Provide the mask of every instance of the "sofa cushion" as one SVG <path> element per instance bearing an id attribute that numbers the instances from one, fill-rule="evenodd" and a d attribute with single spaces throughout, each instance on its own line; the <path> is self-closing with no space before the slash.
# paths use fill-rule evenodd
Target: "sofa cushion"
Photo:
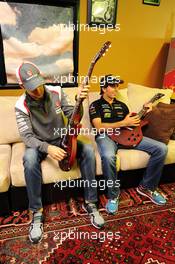
<path id="1" fill-rule="evenodd" d="M 149 160 L 150 156 L 149 154 L 143 151 L 136 150 L 132 149 L 119 149 L 118 151 L 118 155 L 120 159 L 120 169 L 124 171 L 128 170 L 132 170 L 137 169 L 146 168 Z M 174 140 L 170 140 L 168 144 L 168 152 L 166 157 L 165 164 L 171 164 L 175 163 L 175 142 Z"/>
<path id="2" fill-rule="evenodd" d="M 45 184 L 49 183 L 53 183 L 57 181 L 63 180 L 80 178 L 80 172 L 75 163 L 75 165 L 69 172 L 65 172 L 60 169 L 57 162 L 50 157 L 49 156 L 42 162 L 41 166 L 43 178 L 43 183 Z M 24 170 L 23 163 L 23 157 L 25 149 L 25 145 L 22 143 L 14 143 L 12 147 L 12 158 L 10 168 L 11 177 L 12 185 L 17 187 L 18 186 L 25 186 Z"/>
<path id="3" fill-rule="evenodd" d="M 129 170 L 139 169 L 144 168 L 147 166 L 150 156 L 146 152 L 138 150 L 130 149 L 119 149 L 118 151 L 118 155 L 120 158 L 120 169 L 124 171 Z"/>
<path id="4" fill-rule="evenodd" d="M 166 157 L 165 164 L 171 164 L 175 163 L 175 142 L 174 140 L 170 140 L 168 144 L 168 152 Z"/>
<path id="5" fill-rule="evenodd" d="M 166 95 L 164 96 L 155 102 L 155 105 L 161 102 L 169 104 L 170 103 L 170 99 L 172 95 L 173 91 L 170 89 L 165 89 L 151 88 L 146 86 L 130 83 L 128 83 L 128 96 L 129 104 L 131 108 L 131 111 L 136 112 L 136 113 L 140 111 L 145 103 L 149 101 L 156 93 L 162 93 Z"/>
<path id="6" fill-rule="evenodd" d="M 21 140 L 16 123 L 16 120 L 14 108 L 18 97 L 8 96 L 0 96 L 0 122 L 1 126 L 0 133 L 0 144 L 5 144 L 17 142 L 20 142 Z"/>
<path id="7" fill-rule="evenodd" d="M 7 144 L 5 145 L 0 145 L 0 192 L 4 192 L 8 191 L 10 184 L 10 170 L 11 152 L 11 146 Z"/>
<path id="8" fill-rule="evenodd" d="M 81 174 L 76 162 L 72 169 L 68 172 L 65 172 L 60 169 L 58 165 L 57 161 L 53 160 L 49 155 L 41 164 L 42 173 L 43 181 L 44 184 L 53 183 L 63 180 L 76 179 L 81 177 Z M 14 143 L 12 147 L 12 156 L 10 168 L 11 178 L 12 185 L 18 187 L 26 186 L 24 175 L 23 158 L 25 147 L 24 143 Z M 96 160 L 96 175 L 102 175 L 101 162 L 100 156 L 98 152 L 97 146 L 95 142 L 92 142 L 93 145 L 95 150 Z M 117 158 L 117 168 L 119 171 L 119 166 L 120 160 L 121 159 Z M 84 141 L 85 144 L 85 139 L 80 136 L 79 139 Z"/>
<path id="9" fill-rule="evenodd" d="M 145 119 L 149 121 L 148 125 L 146 125 L 143 129 L 143 134 L 146 136 L 162 142 L 166 144 L 168 144 L 169 141 L 175 127 L 175 105 L 173 104 L 169 104 L 159 103 L 151 112 L 146 115 Z"/>

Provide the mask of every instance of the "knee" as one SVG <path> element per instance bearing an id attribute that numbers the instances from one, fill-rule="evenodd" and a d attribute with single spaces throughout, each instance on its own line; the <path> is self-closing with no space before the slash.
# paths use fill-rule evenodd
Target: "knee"
<path id="1" fill-rule="evenodd" d="M 162 155 L 163 157 L 167 155 L 168 149 L 167 145 L 163 143 L 160 143 L 159 146 L 158 150 L 161 157 Z"/>
<path id="2" fill-rule="evenodd" d="M 94 148 L 93 149 L 92 145 L 88 144 L 84 144 L 83 147 L 83 155 L 92 159 L 95 159 L 95 155 Z"/>
<path id="3" fill-rule="evenodd" d="M 103 162 L 111 164 L 116 163 L 116 154 L 105 152 L 107 153 L 104 153 L 101 157 L 101 158 Z"/>
<path id="4" fill-rule="evenodd" d="M 26 149 L 23 159 L 23 163 L 25 168 L 27 167 L 28 169 L 32 169 L 38 161 L 38 152 L 37 150 L 32 148 L 27 148 L 29 149 Z"/>

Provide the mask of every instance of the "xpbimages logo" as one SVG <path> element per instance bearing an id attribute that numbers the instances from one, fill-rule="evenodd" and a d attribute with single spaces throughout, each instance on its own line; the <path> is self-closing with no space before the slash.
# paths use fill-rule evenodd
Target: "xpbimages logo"
<path id="1" fill-rule="evenodd" d="M 59 26 L 59 30 L 62 31 L 66 32 L 69 31 L 69 32 L 78 31 L 83 32 L 81 31 L 88 32 L 96 32 L 102 35 L 106 34 L 108 32 L 116 31 L 116 32 L 120 31 L 120 25 L 119 23 L 114 25 L 109 23 L 107 24 L 101 23 L 97 25 L 96 23 L 92 24 L 91 26 L 88 24 L 79 23 L 79 21 L 76 22 L 78 23 L 70 23 L 70 20 L 69 23 L 65 24 L 64 23 L 57 25 Z"/>
<path id="2" fill-rule="evenodd" d="M 77 231 L 79 230 L 75 228 L 71 228 L 69 229 L 64 231 L 60 231 L 58 232 L 54 231 L 54 240 L 58 240 L 60 243 L 61 245 L 66 239 L 75 240 L 97 240 L 102 243 L 106 241 L 107 240 L 111 241 L 114 240 L 119 240 L 121 236 L 119 231 L 114 232 L 114 233 L 111 231 L 94 231 L 90 232 L 86 231 Z"/>
<path id="3" fill-rule="evenodd" d="M 93 127 L 89 129 L 90 128 L 83 128 L 85 127 L 77 128 L 71 127 L 67 126 L 69 127 L 59 128 L 55 128 L 54 126 L 53 132 L 54 136 L 56 135 L 62 138 L 63 136 L 67 135 L 67 134 L 71 136 L 77 135 L 79 135 L 77 134 L 86 136 L 91 135 L 93 136 L 100 135 L 100 137 L 104 138 L 106 135 L 111 136 L 113 135 L 118 136 L 120 135 L 120 128 L 102 128 L 96 129 L 98 128 Z"/>
<path id="4" fill-rule="evenodd" d="M 88 180 L 78 179 L 80 180 L 74 180 L 69 177 L 69 179 L 65 181 L 55 181 L 54 187 L 57 187 L 62 190 L 68 187 L 69 188 L 75 188 L 75 187 L 79 188 L 83 187 L 84 188 L 99 188 L 99 190 L 106 190 L 104 189 L 114 187 L 119 188 L 120 186 L 120 180 L 116 179 L 115 181 L 102 179 L 98 180 L 98 181 L 94 179 L 90 181 Z"/>

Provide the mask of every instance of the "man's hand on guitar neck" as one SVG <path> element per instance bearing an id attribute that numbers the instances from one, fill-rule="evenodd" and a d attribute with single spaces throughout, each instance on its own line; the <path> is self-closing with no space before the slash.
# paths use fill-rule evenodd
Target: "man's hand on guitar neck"
<path id="1" fill-rule="evenodd" d="M 150 112 L 151 110 L 152 112 L 153 104 L 151 103 L 145 103 L 143 106 L 146 111 L 147 109 L 146 114 Z"/>
<path id="2" fill-rule="evenodd" d="M 89 86 L 87 85 L 81 85 L 78 87 L 78 91 L 76 97 L 76 101 L 79 97 L 80 98 L 84 100 L 87 96 L 89 91 Z"/>
<path id="3" fill-rule="evenodd" d="M 52 145 L 50 145 L 49 144 L 48 149 L 47 151 L 50 156 L 54 159 L 58 161 L 60 161 L 64 159 L 67 155 L 66 150 L 65 152 L 62 148 Z"/>
<path id="4" fill-rule="evenodd" d="M 140 119 L 138 115 L 136 114 L 137 115 L 133 115 L 133 113 L 129 113 L 125 118 L 123 121 L 123 127 L 128 126 L 139 126 L 140 124 Z"/>

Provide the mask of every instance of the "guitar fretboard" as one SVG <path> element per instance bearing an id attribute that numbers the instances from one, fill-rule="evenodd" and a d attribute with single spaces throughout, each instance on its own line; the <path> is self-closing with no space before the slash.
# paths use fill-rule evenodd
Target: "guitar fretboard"
<path id="1" fill-rule="evenodd" d="M 83 100 L 82 98 L 78 98 L 74 107 L 72 115 L 69 122 L 69 126 L 72 127 L 74 123 L 75 117 L 77 114 L 78 113 L 79 113 L 81 105 Z M 84 86 L 88 84 L 91 76 L 92 74 L 93 69 L 95 64 L 95 61 L 93 61 L 90 66 L 88 70 L 88 72 L 82 83 L 82 86 Z"/>
<path id="2" fill-rule="evenodd" d="M 153 98 L 152 98 L 146 103 L 153 103 L 157 100 L 164 96 L 164 95 L 165 94 L 159 93 L 155 95 L 154 94 Z M 144 106 L 139 112 L 138 115 L 140 119 L 146 114 L 147 110 Z"/>

